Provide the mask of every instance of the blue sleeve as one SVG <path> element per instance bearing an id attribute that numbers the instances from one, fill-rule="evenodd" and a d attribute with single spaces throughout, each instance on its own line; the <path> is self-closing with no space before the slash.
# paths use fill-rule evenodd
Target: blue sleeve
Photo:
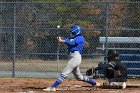
<path id="1" fill-rule="evenodd" d="M 77 45 L 76 40 L 70 41 L 70 39 L 66 38 L 65 39 L 65 44 L 73 45 Z"/>
<path id="2" fill-rule="evenodd" d="M 74 38 L 73 40 L 71 40 L 67 38 L 63 39 L 65 40 L 65 44 L 74 45 L 76 45 L 82 42 L 84 42 L 84 38 L 80 37 L 78 37 Z"/>

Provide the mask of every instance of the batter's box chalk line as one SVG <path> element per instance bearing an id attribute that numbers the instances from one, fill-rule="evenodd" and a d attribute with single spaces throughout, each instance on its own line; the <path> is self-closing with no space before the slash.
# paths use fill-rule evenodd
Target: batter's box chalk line
<path id="1" fill-rule="evenodd" d="M 15 92 L 18 93 L 36 93 L 36 91 L 28 91 L 26 92 Z"/>
<path id="2" fill-rule="evenodd" d="M 74 91 L 81 91 L 79 90 L 83 91 L 86 90 L 84 91 L 89 91 L 96 90 L 96 87 L 88 86 L 83 86 L 76 84 L 72 84 L 74 85 L 68 85 L 60 86 L 63 88 L 56 88 L 56 90 L 61 91 L 67 91 L 65 90 Z"/>
<path id="3" fill-rule="evenodd" d="M 127 84 L 126 88 L 140 88 L 140 84 Z"/>

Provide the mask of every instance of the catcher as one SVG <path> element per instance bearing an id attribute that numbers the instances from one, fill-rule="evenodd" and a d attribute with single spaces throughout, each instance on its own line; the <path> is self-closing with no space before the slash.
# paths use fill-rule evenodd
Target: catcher
<path id="1" fill-rule="evenodd" d="M 115 89 L 113 88 L 117 89 L 115 88 L 120 89 L 125 89 L 126 87 L 127 75 L 127 71 L 124 65 L 121 63 L 120 59 L 119 55 L 120 56 L 118 52 L 117 51 L 109 50 L 107 56 L 108 63 L 107 64 L 101 63 L 97 66 L 99 67 L 94 68 L 94 67 L 87 70 L 86 73 L 87 76 L 93 75 L 96 71 L 101 70 L 104 72 L 104 77 L 107 79 L 105 83 L 103 83 L 103 88 L 108 88 Z"/>

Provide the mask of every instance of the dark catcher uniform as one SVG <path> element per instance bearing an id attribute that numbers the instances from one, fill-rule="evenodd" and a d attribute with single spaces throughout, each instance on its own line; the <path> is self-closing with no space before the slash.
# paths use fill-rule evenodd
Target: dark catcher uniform
<path id="1" fill-rule="evenodd" d="M 104 75 L 107 80 L 104 84 L 103 82 L 103 88 L 122 88 L 122 89 L 126 88 L 127 74 L 127 70 L 123 63 L 121 63 L 120 58 L 120 56 L 118 52 L 117 51 L 109 50 L 107 56 L 108 63 L 106 64 L 100 64 L 97 68 L 96 66 L 95 71 L 98 70 L 102 70 L 104 71 Z"/>
<path id="2" fill-rule="evenodd" d="M 86 75 L 91 76 L 89 75 L 93 75 L 96 71 L 101 70 L 105 73 L 103 73 L 104 75 L 104 77 L 108 80 L 104 83 L 103 84 L 103 88 L 122 88 L 122 89 L 126 88 L 127 74 L 127 70 L 123 63 L 121 63 L 120 58 L 120 56 L 118 52 L 117 51 L 109 50 L 107 55 L 107 59 L 108 63 L 105 63 L 107 64 L 101 62 L 98 66 L 99 67 L 94 68 L 94 67 L 89 69 L 86 71 Z"/>

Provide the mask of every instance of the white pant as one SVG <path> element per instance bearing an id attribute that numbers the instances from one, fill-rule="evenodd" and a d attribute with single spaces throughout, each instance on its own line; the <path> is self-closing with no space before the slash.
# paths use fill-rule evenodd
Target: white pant
<path id="1" fill-rule="evenodd" d="M 69 60 L 67 64 L 66 65 L 66 66 L 63 71 L 62 74 L 64 74 L 66 77 L 72 72 L 76 79 L 79 80 L 83 80 L 83 77 L 81 73 L 80 72 L 79 66 L 81 63 L 81 53 L 80 55 L 79 51 L 75 51 L 74 53 L 70 53 L 69 58 Z"/>

